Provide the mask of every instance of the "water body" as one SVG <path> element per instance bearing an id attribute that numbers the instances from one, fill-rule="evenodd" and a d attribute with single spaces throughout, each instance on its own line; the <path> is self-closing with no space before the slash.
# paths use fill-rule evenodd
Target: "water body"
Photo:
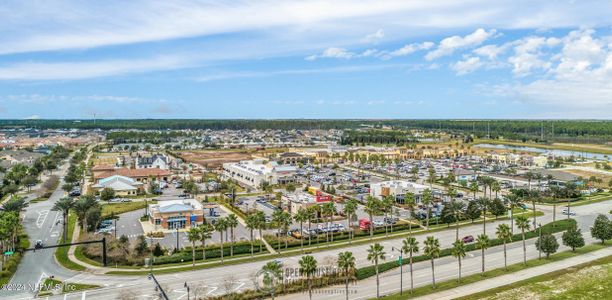
<path id="1" fill-rule="evenodd" d="M 573 156 L 579 158 L 593 159 L 602 160 L 612 161 L 612 156 L 601 153 L 597 153 L 574 151 L 569 150 L 549 149 L 523 146 L 519 146 L 500 144 L 478 144 L 473 147 L 512 150 L 541 153 L 547 155 L 567 157 Z"/>

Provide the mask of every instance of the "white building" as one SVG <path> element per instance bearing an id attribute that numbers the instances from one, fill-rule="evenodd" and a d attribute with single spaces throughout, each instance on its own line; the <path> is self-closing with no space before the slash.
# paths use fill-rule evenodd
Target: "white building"
<path id="1" fill-rule="evenodd" d="M 151 168 L 156 168 L 164 170 L 166 170 L 170 169 L 170 161 L 168 157 L 163 155 L 159 155 L 155 154 L 155 155 L 148 157 L 138 157 L 136 161 L 136 168 L 138 169 Z"/>
<path id="2" fill-rule="evenodd" d="M 416 203 L 419 203 L 424 190 L 429 188 L 428 186 L 408 181 L 400 180 L 393 180 L 391 181 L 387 181 L 375 183 L 371 184 L 370 193 L 371 196 L 379 198 L 382 198 L 390 195 L 395 197 L 396 202 L 403 204 L 404 202 L 404 195 L 408 193 L 414 194 Z"/>
<path id="3" fill-rule="evenodd" d="M 295 182 L 296 167 L 288 165 L 279 165 L 275 162 L 268 162 L 262 159 L 254 159 L 256 160 L 242 161 L 235 163 L 223 163 L 224 174 L 226 178 L 234 180 L 245 185 L 257 188 L 264 182 L 268 182 L 270 184 L 285 184 Z"/>
<path id="4" fill-rule="evenodd" d="M 105 188 L 110 188 L 114 190 L 116 195 L 121 196 L 135 196 L 140 192 L 144 191 L 143 187 L 143 183 L 128 177 L 119 175 L 115 175 L 102 179 L 101 179 L 95 184 L 90 187 L 97 193 L 101 191 Z"/>

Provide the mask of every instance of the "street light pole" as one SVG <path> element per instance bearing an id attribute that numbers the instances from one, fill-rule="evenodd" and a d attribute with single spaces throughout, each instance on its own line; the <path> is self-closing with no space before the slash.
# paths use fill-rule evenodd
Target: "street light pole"
<path id="1" fill-rule="evenodd" d="M 185 282 L 184 285 L 185 289 L 186 287 L 187 292 L 187 296 L 188 296 L 187 300 L 190 300 L 190 288 L 187 284 L 187 282 Z"/>
<path id="2" fill-rule="evenodd" d="M 178 252 L 179 248 L 179 227 L 178 223 L 175 222 L 176 232 L 176 249 Z"/>
<path id="3" fill-rule="evenodd" d="M 401 250 L 402 249 L 397 249 L 394 247 L 392 247 L 392 251 L 398 251 L 399 253 L 400 274 L 400 295 L 404 294 L 403 293 L 403 254 Z"/>

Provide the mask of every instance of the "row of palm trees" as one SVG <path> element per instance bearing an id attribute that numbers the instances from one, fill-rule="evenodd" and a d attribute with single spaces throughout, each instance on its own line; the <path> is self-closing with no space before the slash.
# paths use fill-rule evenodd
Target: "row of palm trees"
<path id="1" fill-rule="evenodd" d="M 432 236 L 427 236 L 423 242 L 424 246 L 422 250 L 424 255 L 429 257 L 431 265 L 432 283 L 432 287 L 436 289 L 435 263 L 435 259 L 439 257 L 442 250 L 439 239 Z M 408 260 L 410 276 L 410 294 L 414 289 L 413 261 L 414 255 L 420 251 L 420 247 L 419 243 L 415 237 L 410 236 L 402 240 L 402 246 L 400 249 L 403 254 L 408 255 Z M 388 257 L 383 245 L 376 243 L 369 246 L 367 258 L 374 266 L 376 277 L 377 298 L 380 296 L 379 264 Z M 355 265 L 355 259 L 350 251 L 339 253 L 337 263 L 339 268 L 346 277 L 346 299 L 348 299 L 348 290 L 349 280 L 356 270 Z M 314 257 L 308 255 L 302 257 L 299 262 L 301 274 L 307 277 L 309 294 L 312 299 L 312 288 L 311 281 L 316 269 L 317 263 Z M 466 244 L 462 240 L 456 239 L 450 250 L 451 255 L 457 259 L 458 265 L 458 272 L 457 281 L 460 282 L 462 274 L 462 259 L 466 256 L 468 248 Z M 504 252 L 504 268 L 507 268 L 507 262 L 506 247 L 507 243 L 512 241 L 512 234 L 507 224 L 501 224 L 497 226 L 496 237 L 503 242 Z M 491 241 L 485 233 L 478 235 L 475 246 L 481 250 L 482 264 L 481 262 L 482 274 L 485 272 L 485 251 L 490 247 Z M 517 218 L 517 226 L 522 229 L 524 261 L 526 265 L 525 231 L 529 229 L 529 220 L 522 215 Z M 277 264 L 273 262 L 263 267 L 265 269 L 274 268 L 270 265 Z"/>
<path id="2" fill-rule="evenodd" d="M 186 234 L 188 241 L 192 243 L 192 266 L 195 266 L 195 242 L 201 242 L 203 258 L 204 261 L 206 258 L 206 240 L 211 239 L 214 232 L 216 231 L 219 233 L 220 243 L 220 255 L 221 263 L 224 263 L 224 243 L 227 241 L 231 242 L 230 245 L 230 256 L 233 256 L 234 252 L 235 236 L 235 229 L 238 225 L 238 219 L 235 214 L 230 214 L 226 217 L 217 219 L 214 225 L 205 223 L 197 227 L 191 227 L 187 234 Z M 251 237 L 251 255 L 253 255 L 253 242 Z"/>

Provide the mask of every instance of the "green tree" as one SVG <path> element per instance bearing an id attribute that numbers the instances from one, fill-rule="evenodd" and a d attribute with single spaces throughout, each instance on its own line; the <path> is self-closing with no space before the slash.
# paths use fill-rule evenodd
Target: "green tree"
<path id="1" fill-rule="evenodd" d="M 230 236 L 231 240 L 230 249 L 230 256 L 233 256 L 234 251 L 233 251 L 235 240 L 234 230 L 238 225 L 238 219 L 236 215 L 234 214 L 229 214 L 226 218 L 227 225 L 230 230 Z"/>
<path id="2" fill-rule="evenodd" d="M 307 221 L 308 219 L 308 212 L 303 208 L 299 208 L 297 212 L 296 212 L 294 216 L 294 220 L 300 224 L 300 246 L 302 253 L 304 252 L 303 245 L 303 223 Z"/>
<path id="3" fill-rule="evenodd" d="M 496 235 L 498 239 L 502 240 L 504 249 L 504 267 L 507 271 L 507 255 L 506 246 L 507 242 L 511 242 L 512 236 L 509 226 L 506 224 L 499 224 L 497 228 Z"/>
<path id="4" fill-rule="evenodd" d="M 500 216 L 503 216 L 507 211 L 507 207 L 506 207 L 501 199 L 497 198 L 498 199 L 493 199 L 490 203 L 490 212 L 494 215 L 496 219 Z"/>
<path id="5" fill-rule="evenodd" d="M 377 298 L 379 298 L 379 270 L 378 266 L 380 260 L 386 260 L 385 256 L 384 247 L 378 243 L 369 246 L 367 259 L 375 265 L 376 278 L 377 292 Z"/>
<path id="6" fill-rule="evenodd" d="M 517 227 L 521 230 L 523 249 L 523 255 L 524 265 L 527 265 L 526 254 L 525 231 L 530 229 L 529 219 L 525 216 L 521 215 L 516 217 L 516 223 Z"/>
<path id="7" fill-rule="evenodd" d="M 485 267 L 485 250 L 490 246 L 490 242 L 489 237 L 485 234 L 481 234 L 479 235 L 478 235 L 476 240 L 476 244 L 475 244 L 477 248 L 481 249 L 481 273 L 484 277 Z"/>
<path id="8" fill-rule="evenodd" d="M 87 232 L 89 229 L 87 222 L 87 216 L 91 208 L 96 208 L 100 209 L 98 203 L 93 196 L 82 196 L 74 203 L 73 208 L 76 214 L 82 229 Z"/>
<path id="9" fill-rule="evenodd" d="M 101 190 L 100 195 L 101 200 L 106 201 L 108 201 L 114 198 L 115 196 L 115 191 L 111 188 L 107 187 Z"/>
<path id="10" fill-rule="evenodd" d="M 546 234 L 536 240 L 536 248 L 541 251 L 545 253 L 546 253 L 546 258 L 548 259 L 550 255 L 551 254 L 556 252 L 559 246 L 555 236 L 551 234 Z"/>
<path id="11" fill-rule="evenodd" d="M 414 286 L 413 279 L 413 255 L 414 253 L 418 253 L 419 249 L 418 241 L 413 237 L 407 237 L 401 242 L 403 243 L 402 248 L 402 252 L 409 255 L 410 275 L 410 280 L 411 284 L 410 293 L 414 292 L 413 291 Z"/>
<path id="12" fill-rule="evenodd" d="M 571 226 L 567 231 L 563 233 L 562 237 L 562 241 L 565 246 L 571 247 L 573 252 L 575 252 L 575 249 L 578 248 L 585 246 L 585 242 L 580 229 L 575 226 Z"/>
<path id="13" fill-rule="evenodd" d="M 196 227 L 191 227 L 189 231 L 187 231 L 187 237 L 188 241 L 192 243 L 192 267 L 195 267 L 195 243 L 200 240 L 200 230 Z"/>
<path id="14" fill-rule="evenodd" d="M 224 237 L 223 239 L 224 233 L 228 227 L 227 222 L 225 218 L 218 218 L 214 226 L 216 231 L 219 233 L 220 239 L 220 243 L 221 263 L 225 262 L 224 261 Z"/>
<path id="15" fill-rule="evenodd" d="M 370 238 L 371 240 L 373 236 L 373 215 L 377 215 L 380 210 L 380 201 L 372 196 L 368 196 L 366 202 L 365 206 L 365 210 L 369 217 L 370 224 L 369 228 Z"/>
<path id="16" fill-rule="evenodd" d="M 458 262 L 458 282 L 461 282 L 461 274 L 462 266 L 461 259 L 465 257 L 467 249 L 467 248 L 464 242 L 458 239 L 453 243 L 453 247 L 451 249 L 451 255 L 456 258 L 457 258 Z"/>
<path id="17" fill-rule="evenodd" d="M 299 265 L 299 270 L 300 274 L 305 275 L 306 275 L 308 283 L 308 286 L 309 298 L 312 299 L 312 278 L 316 272 L 317 268 L 317 263 L 316 259 L 312 256 L 310 255 L 306 255 L 301 258 L 298 263 Z"/>
<path id="18" fill-rule="evenodd" d="M 153 255 L 157 257 L 164 255 L 164 252 L 159 243 L 156 243 L 153 250 Z"/>
<path id="19" fill-rule="evenodd" d="M 201 226 L 198 227 L 199 232 L 199 236 L 202 247 L 203 260 L 207 259 L 206 258 L 206 240 L 212 238 L 212 234 L 214 230 L 214 228 L 210 225 L 204 222 Z"/>
<path id="20" fill-rule="evenodd" d="M 394 196 L 390 195 L 383 197 L 383 198 L 380 204 L 381 204 L 381 210 L 383 211 L 384 215 L 385 235 L 388 236 L 388 229 L 387 231 L 388 225 L 387 227 L 388 221 L 387 223 L 388 218 L 388 214 L 393 211 L 395 201 Z"/>
<path id="21" fill-rule="evenodd" d="M 344 204 L 343 211 L 347 218 L 347 229 L 349 232 L 349 245 L 352 241 L 352 234 L 353 232 L 351 224 L 351 218 L 356 214 L 357 208 L 357 204 L 355 200 L 353 199 L 348 199 Z"/>
<path id="22" fill-rule="evenodd" d="M 249 214 L 246 219 L 245 221 L 246 225 L 246 228 L 249 229 L 250 233 L 250 239 L 251 257 L 253 257 L 254 249 L 254 230 L 258 228 L 258 222 L 257 215 L 255 214 Z"/>
<path id="23" fill-rule="evenodd" d="M 433 203 L 433 194 L 431 190 L 432 189 L 426 189 L 423 191 L 422 198 L 422 204 L 425 205 L 426 211 L 426 227 L 428 230 L 429 226 L 430 212 L 431 208 L 430 207 Z"/>
<path id="24" fill-rule="evenodd" d="M 63 221 L 63 243 L 66 243 L 67 235 L 67 220 L 70 209 L 73 207 L 74 203 L 73 199 L 68 197 L 67 197 L 59 199 L 57 202 L 55 202 L 52 208 L 53 211 L 59 211 L 62 213 Z"/>
<path id="25" fill-rule="evenodd" d="M 470 219 L 472 223 L 477 219 L 481 217 L 482 212 L 477 202 L 478 201 L 470 201 L 467 206 L 466 211 L 466 217 Z"/>
<path id="26" fill-rule="evenodd" d="M 435 258 L 439 257 L 440 253 L 440 244 L 438 239 L 432 236 L 428 236 L 424 242 L 425 248 L 424 246 L 423 252 L 425 255 L 429 257 L 431 262 L 432 278 L 432 286 L 435 290 L 436 286 L 435 279 Z"/>
<path id="27" fill-rule="evenodd" d="M 345 289 L 346 299 L 349 300 L 349 294 L 348 290 L 349 284 L 349 280 L 354 274 L 356 270 L 355 258 L 352 252 L 348 251 L 340 252 L 338 255 L 337 265 L 340 270 L 342 270 L 345 276 Z"/>
<path id="28" fill-rule="evenodd" d="M 255 215 L 256 215 L 256 222 L 257 228 L 259 232 L 259 239 L 263 239 L 263 237 L 262 230 L 266 228 L 267 226 L 264 212 L 262 211 L 257 211 Z M 260 253 L 262 250 L 263 243 L 259 243 L 260 248 L 259 251 Z"/>
<path id="29" fill-rule="evenodd" d="M 599 214 L 596 218 L 592 227 L 591 228 L 591 233 L 592 237 L 601 240 L 602 244 L 605 244 L 605 241 L 612 238 L 612 223 L 604 214 Z"/>
<path id="30" fill-rule="evenodd" d="M 278 280 L 282 280 L 283 274 L 280 263 L 279 265 L 276 261 L 272 261 L 267 263 L 261 268 L 264 272 L 264 280 L 263 280 L 265 285 L 269 285 L 271 289 L 271 296 L 273 300 L 275 296 L 276 284 L 275 284 Z"/>

